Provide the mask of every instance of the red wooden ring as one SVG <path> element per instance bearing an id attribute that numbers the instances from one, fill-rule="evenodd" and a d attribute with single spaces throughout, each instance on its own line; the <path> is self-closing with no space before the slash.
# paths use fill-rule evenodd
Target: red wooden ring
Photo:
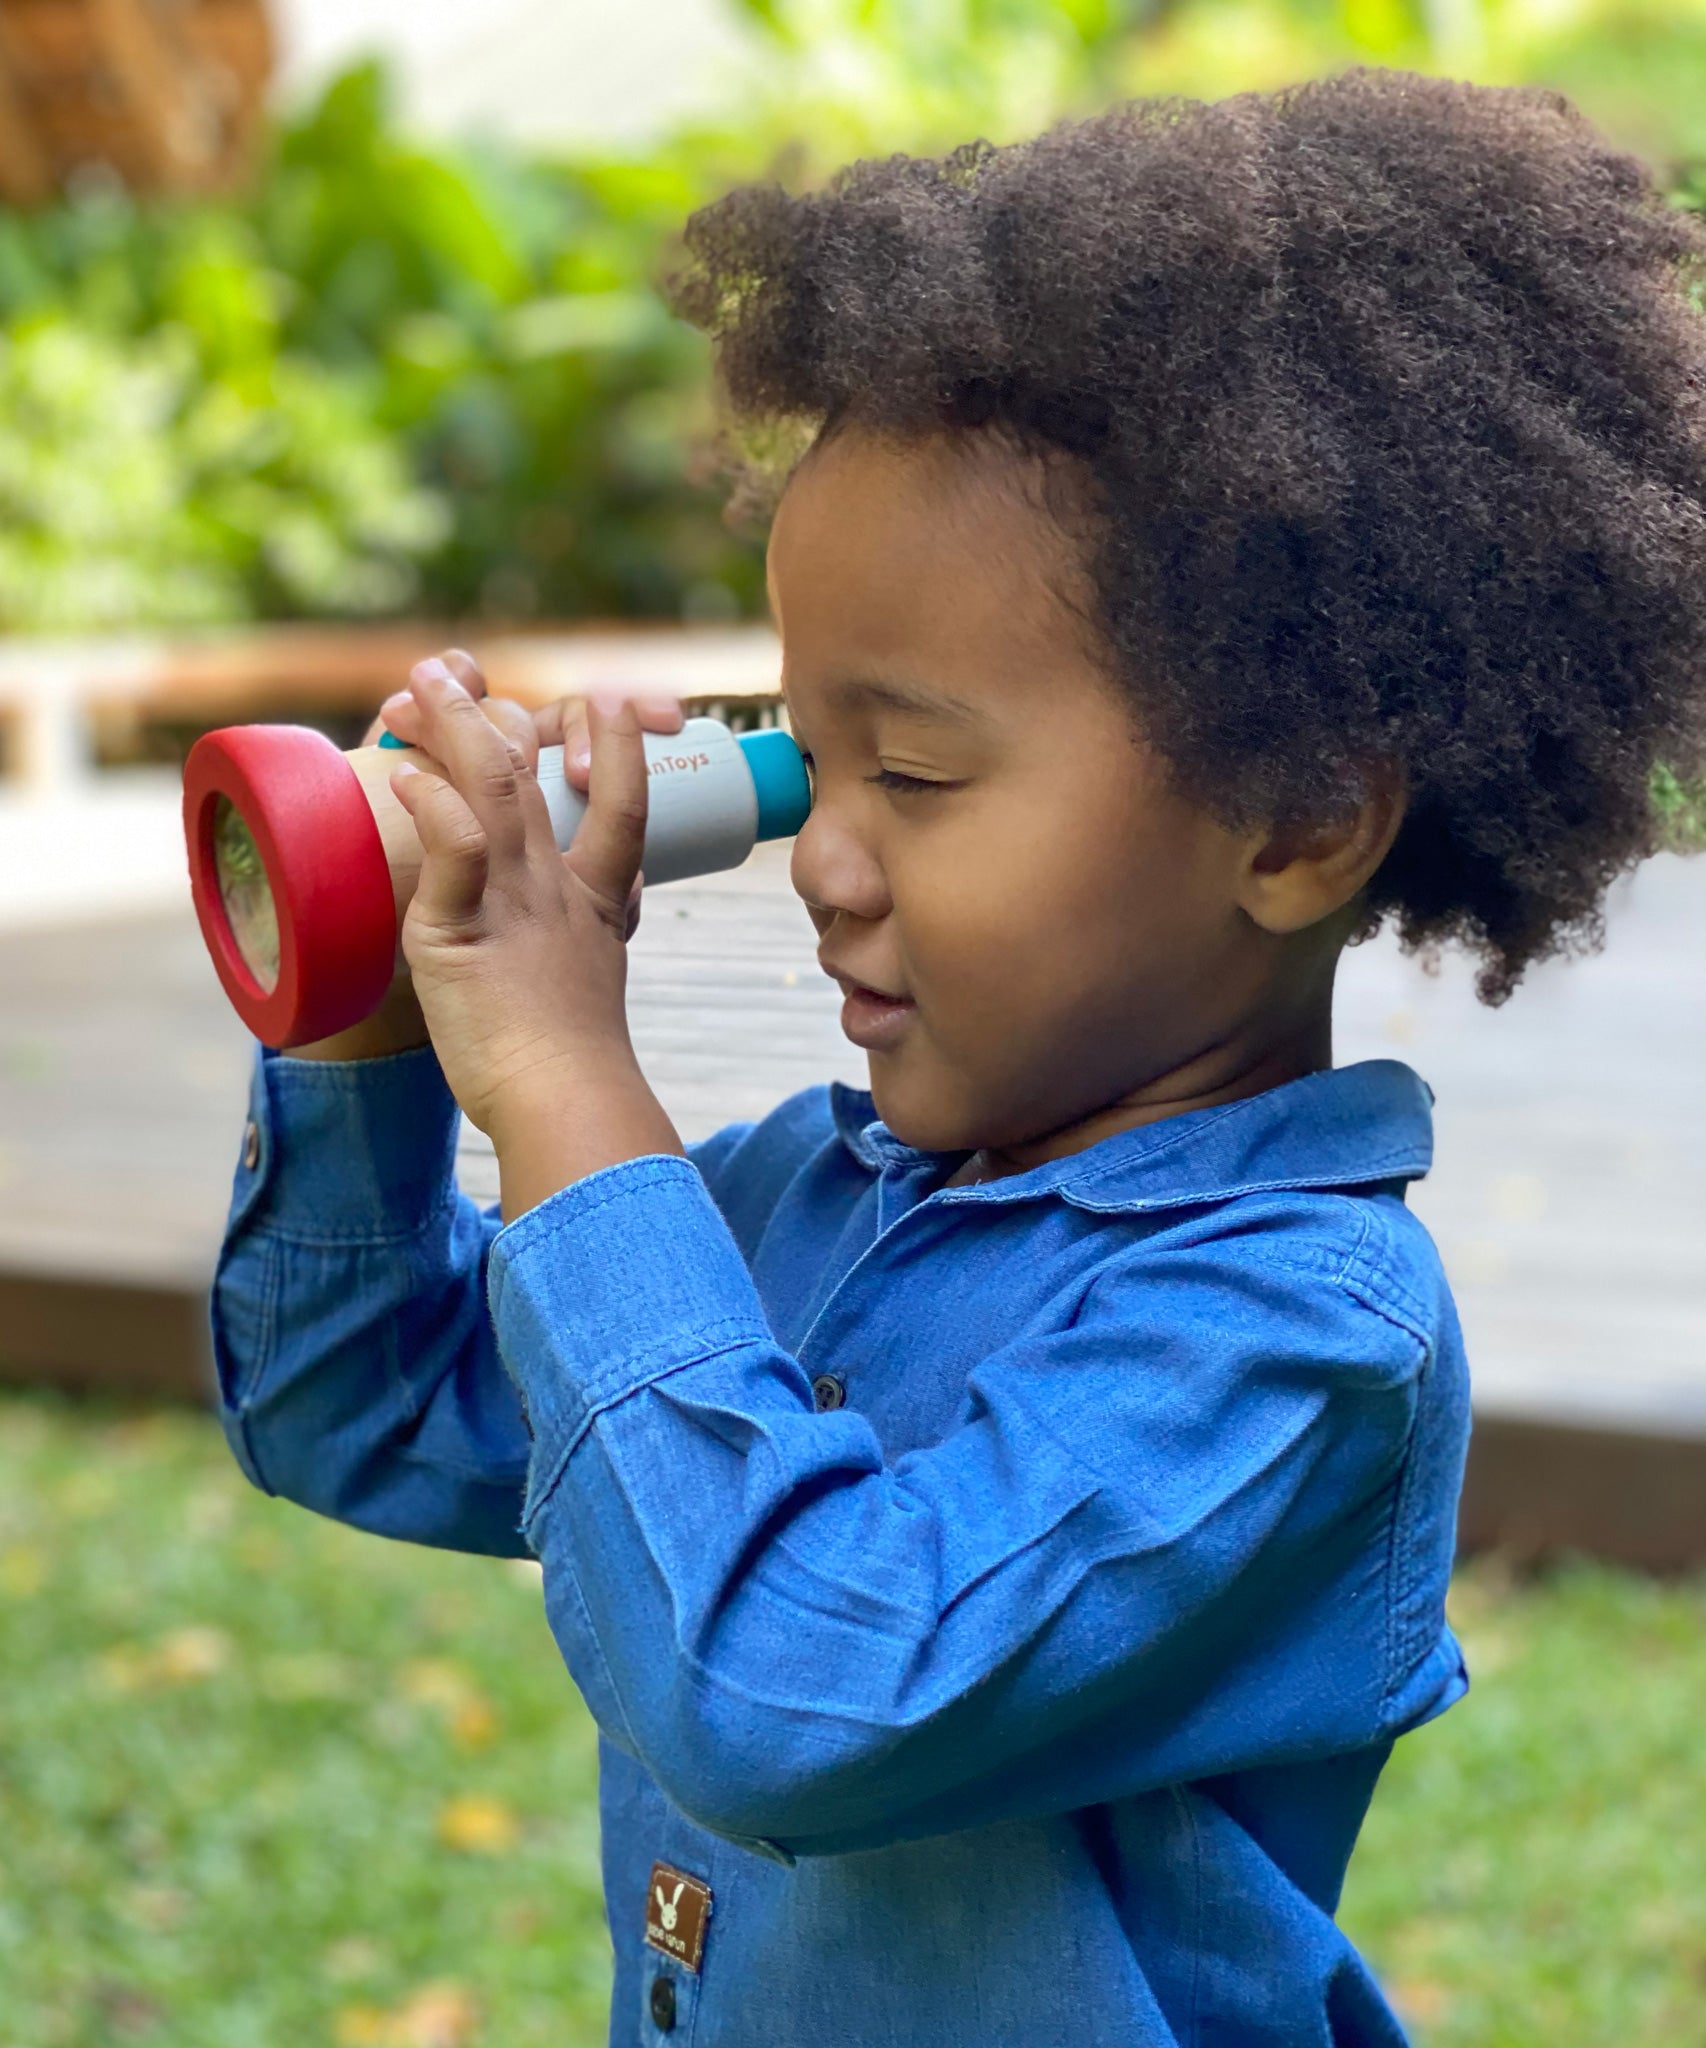
<path id="1" fill-rule="evenodd" d="M 186 760 L 183 813 L 195 910 L 221 984 L 247 1027 L 265 1045 L 284 1048 L 322 1038 L 371 1014 L 386 993 L 395 963 L 397 924 L 391 877 L 377 824 L 361 782 L 339 749 L 315 730 L 290 726 L 245 726 L 218 730 L 198 740 Z M 264 989 L 244 961 L 226 915 L 218 879 L 214 833 L 219 798 L 226 797 L 250 830 L 271 887 L 279 931 L 279 972 L 272 990 Z"/>

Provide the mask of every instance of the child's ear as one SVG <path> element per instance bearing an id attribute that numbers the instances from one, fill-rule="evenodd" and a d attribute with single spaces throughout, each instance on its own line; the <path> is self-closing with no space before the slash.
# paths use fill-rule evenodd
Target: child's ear
<path id="1" fill-rule="evenodd" d="M 1314 925 L 1347 905 L 1373 876 L 1394 841 L 1405 812 L 1409 792 L 1398 764 L 1382 762 L 1367 765 L 1359 772 L 1359 791 L 1355 801 L 1333 819 L 1261 828 L 1250 833 L 1237 894 L 1240 905 L 1258 926 L 1276 935 L 1287 935 Z"/>

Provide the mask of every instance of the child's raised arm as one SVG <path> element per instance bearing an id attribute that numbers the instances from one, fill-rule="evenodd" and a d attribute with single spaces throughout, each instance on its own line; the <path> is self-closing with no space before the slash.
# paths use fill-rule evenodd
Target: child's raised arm
<path id="1" fill-rule="evenodd" d="M 259 1055 L 228 1230 L 213 1290 L 212 1321 L 222 1421 L 238 1459 L 255 1485 L 374 1532 L 450 1548 L 505 1555 L 528 1554 L 518 1523 L 530 1442 L 517 1399 L 497 1360 L 485 1298 L 487 1253 L 499 1224 L 454 1188 L 457 1110 L 429 1049 L 336 1063 Z"/>
<path id="2" fill-rule="evenodd" d="M 745 1262 L 690 1164 L 654 1157 L 596 1173 L 503 1231 L 492 1254 L 497 1339 L 530 1408 L 536 1439 L 523 1528 L 543 1560 L 548 1614 L 569 1666 L 608 1736 L 635 1754 L 688 1817 L 729 1836 L 796 1854 L 846 1851 L 1121 1798 L 1163 1784 L 1377 1748 L 1459 1696 L 1462 1670 L 1439 1610 L 1469 1410 L 1460 1344 L 1433 1248 L 1400 1207 L 1290 1190 L 1211 1219 L 1186 1209 L 1150 1234 L 1110 1231 L 1108 1254 L 1062 1327 L 991 1337 L 948 1434 L 891 1462 L 856 1404 L 816 1412 L 810 1375 L 847 1340 L 846 1310 L 791 1357 L 773 1338 Z M 925 1378 L 962 1334 L 860 1296 L 859 1341 Z"/>

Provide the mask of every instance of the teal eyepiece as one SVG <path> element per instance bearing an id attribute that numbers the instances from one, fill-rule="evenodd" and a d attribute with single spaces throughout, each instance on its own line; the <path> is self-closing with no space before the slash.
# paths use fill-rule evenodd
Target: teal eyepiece
<path id="1" fill-rule="evenodd" d="M 802 828 L 811 808 L 811 788 L 804 760 L 792 736 L 778 728 L 766 728 L 737 735 L 757 794 L 758 805 L 757 840 L 791 837 Z"/>

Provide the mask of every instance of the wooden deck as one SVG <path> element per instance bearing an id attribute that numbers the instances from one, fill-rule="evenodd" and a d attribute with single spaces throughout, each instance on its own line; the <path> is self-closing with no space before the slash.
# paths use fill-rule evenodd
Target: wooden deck
<path id="1" fill-rule="evenodd" d="M 1436 1088 L 1439 1165 L 1414 1200 L 1442 1247 L 1468 1332 L 1479 1410 L 1464 1535 L 1538 1553 L 1567 1543 L 1660 1566 L 1706 1561 L 1706 862 L 1655 861 L 1619 893 L 1604 956 L 1541 970 L 1501 1013 L 1479 1010 L 1460 961 L 1430 978 L 1383 940 L 1348 957 L 1342 982 L 1337 1058 L 1406 1058 Z M 189 913 L 0 937 L 0 1376 L 193 1395 L 205 1386 L 204 1304 L 242 1112 L 248 1045 L 218 991 Z M 835 993 L 816 971 L 809 925 L 787 888 L 784 851 L 767 848 L 740 873 L 657 891 L 635 944 L 632 1010 L 641 1057 L 684 1133 L 696 1137 L 830 1074 L 858 1079 L 862 1062 L 837 1032 Z M 473 1146 L 464 1154 L 464 1183 L 488 1193 L 492 1163 Z"/>

